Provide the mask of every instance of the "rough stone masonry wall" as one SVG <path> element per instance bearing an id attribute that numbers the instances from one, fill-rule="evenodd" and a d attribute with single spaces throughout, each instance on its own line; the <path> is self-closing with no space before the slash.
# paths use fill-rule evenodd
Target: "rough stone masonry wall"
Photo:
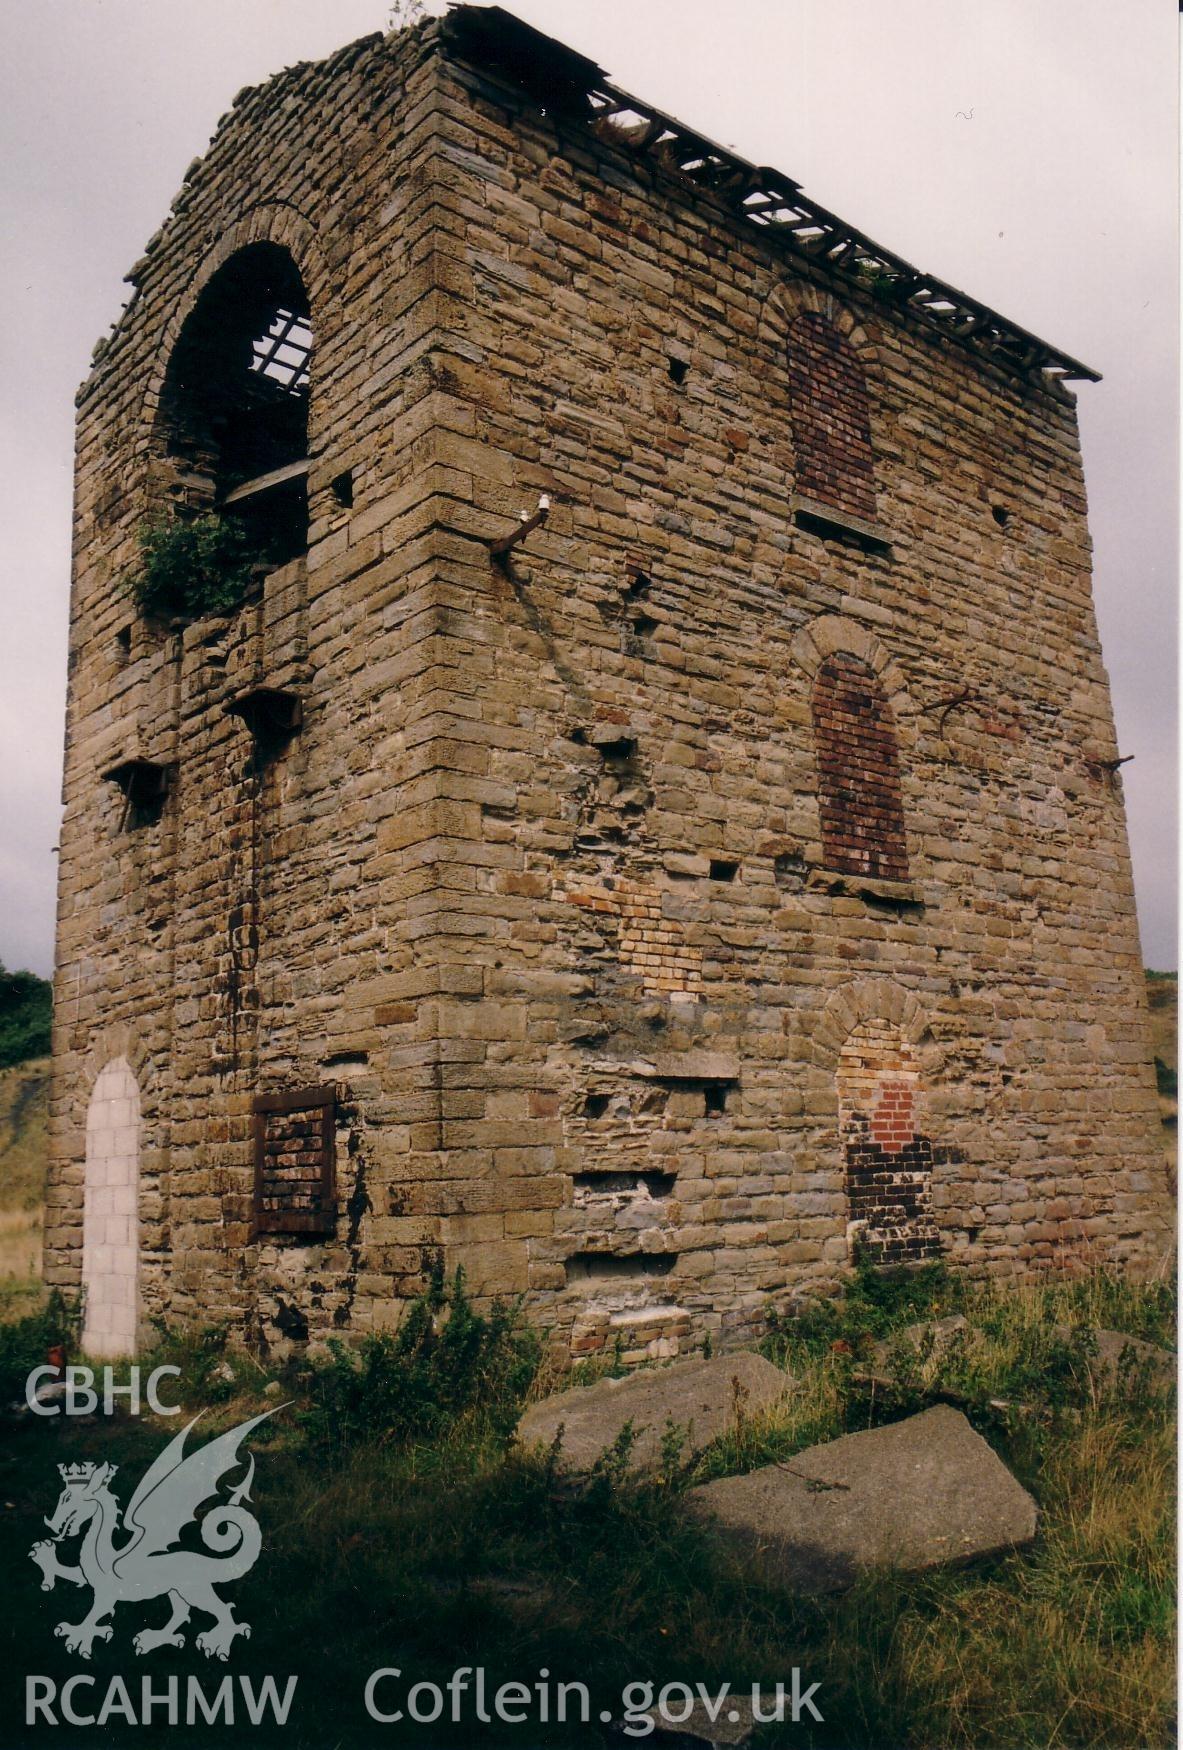
<path id="1" fill-rule="evenodd" d="M 1071 401 L 994 375 L 950 344 L 765 252 L 730 215 L 574 120 L 539 116 L 495 80 L 452 68 L 442 248 L 460 294 L 454 330 L 441 338 L 457 412 L 483 449 L 470 496 L 455 496 L 444 584 L 465 649 L 450 682 L 453 733 L 498 795 L 461 854 L 477 885 L 455 953 L 483 975 L 478 996 L 456 1012 L 456 1059 L 444 1072 L 475 1115 L 444 1131 L 447 1181 L 418 1194 L 461 1199 L 473 1157 L 513 1194 L 461 1237 L 478 1280 L 528 1286 L 541 1316 L 573 1331 L 576 1347 L 668 1352 L 670 1330 L 751 1329 L 767 1299 L 830 1283 L 847 1266 L 851 1197 L 837 1101 L 840 1052 L 860 1028 L 891 1027 L 926 1090 L 932 1170 L 900 1227 L 910 1257 L 941 1247 L 961 1264 L 1009 1273 L 1096 1256 L 1149 1263 L 1166 1239 L 1121 793 L 1101 766 L 1116 750 L 1091 605 L 1083 487 Z M 890 550 L 794 525 L 792 325 L 805 311 L 833 323 L 866 375 L 875 466 L 875 514 Z M 810 695 L 828 660 L 870 669 L 895 722 L 906 847 L 885 824 L 879 883 L 861 884 L 825 853 Z M 665 952 L 695 958 L 694 983 L 664 990 L 624 940 L 619 921 L 639 890 L 665 925 Z M 542 491 L 552 495 L 550 520 L 498 570 L 482 547 Z"/>
<path id="2" fill-rule="evenodd" d="M 436 872 L 429 841 L 449 811 L 430 751 L 437 712 L 432 491 L 438 425 L 429 337 L 438 318 L 431 182 L 435 64 L 419 36 L 359 42 L 320 66 L 297 68 L 239 99 L 137 268 L 133 299 L 80 395 L 76 527 L 56 992 L 54 1140 L 46 1256 L 49 1281 L 79 1286 L 86 1100 L 104 1063 L 126 1055 L 140 1093 L 141 1318 L 228 1320 L 266 1343 L 398 1317 L 402 1296 L 422 1286 L 437 1240 L 429 1225 L 391 1222 L 410 1159 L 438 1136 L 436 968 L 430 942 Z M 268 575 L 261 601 L 162 635 L 136 620 L 120 580 L 137 563 L 136 530 L 179 486 L 158 416 L 166 366 L 200 290 L 236 251 L 261 239 L 287 248 L 304 278 L 315 336 L 308 553 Z M 336 1084 L 339 1218 L 333 1240 L 252 1235 L 252 1106 L 255 1096 L 329 1083 Z M 303 702 L 303 729 L 263 766 L 231 702 L 257 685 L 291 689 Z M 134 755 L 170 765 L 174 779 L 159 823 L 121 831 L 122 799 L 101 773 Z M 353 507 L 342 506 L 330 483 L 351 471 Z"/>
<path id="3" fill-rule="evenodd" d="M 81 395 L 55 1030 L 54 1143 L 46 1274 L 67 1287 L 79 1281 L 87 1100 L 103 1065 L 124 1056 L 139 1088 L 142 1311 L 174 1318 L 230 1318 L 266 1344 L 394 1321 L 438 1254 L 480 1295 L 528 1292 L 533 1311 L 583 1351 L 616 1343 L 632 1358 L 755 1329 L 769 1300 L 832 1284 L 848 1265 L 851 1193 L 838 1073 L 849 1040 L 885 1028 L 923 1093 L 933 1166 L 921 1237 L 968 1266 L 1008 1272 L 1094 1255 L 1145 1265 L 1166 1238 L 1132 891 L 1108 699 L 1091 610 L 1083 491 L 1071 403 L 997 377 L 951 344 L 784 260 L 707 196 L 443 53 L 433 27 L 367 41 L 242 96 L 136 271 L 137 293 Z M 314 333 L 309 552 L 268 577 L 261 602 L 157 639 L 130 619 L 117 579 L 135 560 L 135 528 L 175 483 L 154 418 L 166 362 L 201 283 L 239 247 L 263 237 L 289 248 L 308 288 Z M 894 724 L 906 857 L 878 880 L 826 866 L 811 699 L 828 660 L 868 668 Z M 796 524 L 790 329 L 804 313 L 833 325 L 866 376 L 879 544 Z M 252 1100 L 329 1083 L 337 1086 L 338 1229 L 329 1239 L 252 1233 Z M 299 693 L 305 725 L 262 772 L 229 702 L 260 683 Z M 175 767 L 160 822 L 126 833 L 103 769 L 135 754 Z M 555 508 L 503 566 L 487 550 L 543 490 Z M 330 485 L 352 469 L 351 509 Z"/>

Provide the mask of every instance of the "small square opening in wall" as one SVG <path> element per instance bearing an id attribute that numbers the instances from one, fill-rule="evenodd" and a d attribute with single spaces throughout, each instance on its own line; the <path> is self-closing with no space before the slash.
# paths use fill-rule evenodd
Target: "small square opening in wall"
<path id="1" fill-rule="evenodd" d="M 739 862 L 734 860 L 711 858 L 709 865 L 709 876 L 711 880 L 719 882 L 729 883 L 735 880 L 740 868 Z"/>
<path id="2" fill-rule="evenodd" d="M 256 769 L 261 769 L 281 754 L 303 725 L 302 702 L 296 694 L 279 689 L 260 687 L 239 695 L 228 702 L 224 708 L 227 714 L 238 717 L 247 727 L 253 739 Z"/>
<path id="3" fill-rule="evenodd" d="M 677 386 L 682 386 L 686 381 L 689 371 L 688 361 L 671 355 L 668 360 L 668 373 L 671 381 Z"/>
<path id="4" fill-rule="evenodd" d="M 117 787 L 124 798 L 118 825 L 119 832 L 130 832 L 159 823 L 162 817 L 172 773 L 168 767 L 143 759 L 128 759 L 103 773 L 103 778 Z"/>
<path id="5" fill-rule="evenodd" d="M 725 1113 L 729 1086 L 726 1082 L 709 1082 L 704 1085 L 704 1109 L 707 1116 Z"/>
<path id="6" fill-rule="evenodd" d="M 128 624 L 120 628 L 115 635 L 114 647 L 115 659 L 120 665 L 124 665 L 130 660 L 132 647 L 132 626 Z"/>
<path id="7" fill-rule="evenodd" d="M 343 508 L 352 508 L 354 503 L 354 482 L 352 469 L 347 469 L 335 477 L 331 482 L 331 491 L 339 506 Z"/>
<path id="8" fill-rule="evenodd" d="M 637 750 L 636 738 L 623 736 L 597 742 L 597 750 L 605 762 L 610 765 L 624 764 L 632 760 Z"/>
<path id="9" fill-rule="evenodd" d="M 254 1097 L 253 1106 L 254 1144 L 254 1232 L 316 1236 L 332 1234 L 336 1226 L 335 1156 L 336 1088 L 332 1083 Z"/>

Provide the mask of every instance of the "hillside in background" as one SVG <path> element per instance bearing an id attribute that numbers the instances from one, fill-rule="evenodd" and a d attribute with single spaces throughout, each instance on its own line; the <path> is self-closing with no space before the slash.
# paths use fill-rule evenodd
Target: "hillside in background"
<path id="1" fill-rule="evenodd" d="M 8 971 L 0 962 L 0 1311 L 10 1313 L 39 1292 L 43 1200 L 46 1162 L 52 988 L 50 982 L 28 971 Z"/>
<path id="2" fill-rule="evenodd" d="M 1147 970 L 1147 992 L 1150 1011 L 1154 1054 L 1159 1070 L 1160 1091 L 1174 1095 L 1177 1070 L 1178 976 L 1175 972 L 1165 973 Z M 1163 1088 L 1164 1072 L 1170 1084 L 1169 1088 Z"/>
<path id="3" fill-rule="evenodd" d="M 0 1071 L 0 1312 L 9 1310 L 11 1303 L 35 1293 L 40 1271 L 42 1205 L 47 1154 L 47 1131 L 50 1060 L 43 1056 Z"/>
<path id="4" fill-rule="evenodd" d="M 52 987 L 49 981 L 27 971 L 9 972 L 0 964 L 0 1069 L 15 1065 L 49 1054 L 52 1002 Z"/>

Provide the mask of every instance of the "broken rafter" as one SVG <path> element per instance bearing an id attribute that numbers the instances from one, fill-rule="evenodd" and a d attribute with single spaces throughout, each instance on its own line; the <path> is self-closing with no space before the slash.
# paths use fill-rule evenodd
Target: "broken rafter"
<path id="1" fill-rule="evenodd" d="M 638 99 L 606 83 L 589 94 L 600 133 L 618 140 L 634 153 L 657 157 L 663 166 L 720 195 L 733 194 L 733 209 L 781 240 L 796 253 L 820 260 L 872 290 L 878 298 L 905 310 L 974 351 L 1027 374 L 1037 370 L 1057 379 L 1099 380 L 1100 374 L 941 280 L 925 274 L 805 196 L 797 182 L 765 167 L 756 167 L 677 123 Z M 640 119 L 628 129 L 611 125 L 621 112 Z"/>
<path id="2" fill-rule="evenodd" d="M 269 379 L 295 396 L 304 397 L 309 392 L 312 333 L 308 316 L 280 307 L 275 312 L 266 332 L 252 343 L 251 370 Z"/>
<path id="3" fill-rule="evenodd" d="M 247 502 L 279 487 L 307 477 L 311 462 L 305 457 L 242 483 L 227 494 L 221 501 L 222 507 L 230 507 Z"/>
<path id="4" fill-rule="evenodd" d="M 444 22 L 444 35 L 473 65 L 498 68 L 539 100 L 586 124 L 598 135 L 705 192 L 798 255 L 822 262 L 885 304 L 910 314 L 981 358 L 1049 385 L 1063 380 L 1100 380 L 1097 372 L 937 278 L 924 274 L 803 194 L 798 182 L 768 167 L 753 164 L 609 82 L 599 67 L 500 7 L 454 6 Z"/>

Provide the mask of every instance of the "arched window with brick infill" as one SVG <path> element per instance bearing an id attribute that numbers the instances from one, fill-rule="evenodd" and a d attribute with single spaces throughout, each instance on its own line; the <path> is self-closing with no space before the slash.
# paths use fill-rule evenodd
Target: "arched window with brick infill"
<path id="1" fill-rule="evenodd" d="M 916 1263 L 939 1253 L 940 1245 L 932 1210 L 933 1146 L 922 1125 L 922 1090 L 917 1057 L 891 1021 L 878 1018 L 862 1022 L 843 1043 L 838 1064 L 839 1129 L 845 1155 L 848 1241 L 873 1262 L 889 1265 Z"/>
<path id="2" fill-rule="evenodd" d="M 908 867 L 897 739 L 890 707 L 876 673 L 861 659 L 837 651 L 824 659 L 814 678 L 812 709 L 819 783 L 819 808 L 824 867 L 836 873 L 906 882 Z"/>
<path id="3" fill-rule="evenodd" d="M 850 344 L 832 323 L 814 311 L 798 315 L 789 328 L 788 365 L 796 469 L 795 490 L 798 497 L 869 522 L 875 519 L 876 503 L 868 392 L 862 364 Z"/>

